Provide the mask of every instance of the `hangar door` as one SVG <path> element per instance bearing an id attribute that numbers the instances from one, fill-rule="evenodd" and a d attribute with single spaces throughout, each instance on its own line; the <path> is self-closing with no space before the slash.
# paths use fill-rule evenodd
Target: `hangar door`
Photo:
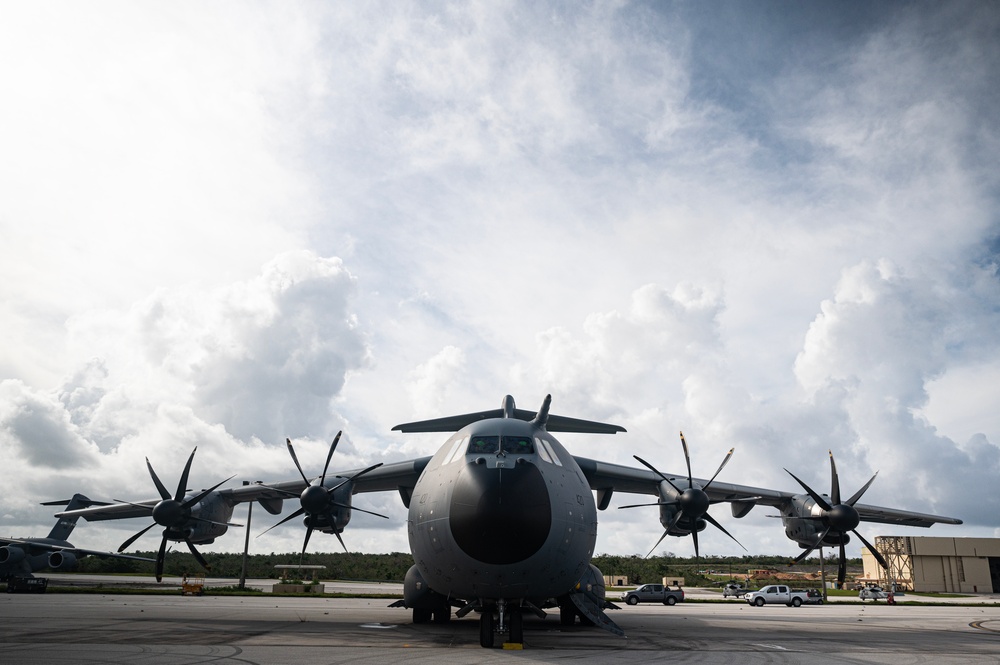
<path id="1" fill-rule="evenodd" d="M 1000 557 L 988 557 L 989 567 L 992 584 L 992 592 L 996 593 L 1000 592 Z"/>

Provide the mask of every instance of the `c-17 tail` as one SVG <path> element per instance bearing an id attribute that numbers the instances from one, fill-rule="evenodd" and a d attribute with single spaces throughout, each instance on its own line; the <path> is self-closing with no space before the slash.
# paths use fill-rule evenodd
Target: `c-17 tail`
<path id="1" fill-rule="evenodd" d="M 70 535 L 75 528 L 78 516 L 60 517 L 49 533 L 48 538 L 61 541 L 67 541 Z M 95 501 L 90 499 L 84 495 L 77 493 L 69 500 L 45 502 L 41 505 L 52 506 L 67 506 L 67 511 L 90 507 L 96 505 L 111 505 L 105 502 Z"/>

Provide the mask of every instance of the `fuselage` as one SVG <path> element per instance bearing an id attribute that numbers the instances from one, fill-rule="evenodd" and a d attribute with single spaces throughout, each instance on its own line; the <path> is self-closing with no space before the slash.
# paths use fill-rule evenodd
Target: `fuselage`
<path id="1" fill-rule="evenodd" d="M 416 484 L 409 507 L 408 536 L 415 563 L 429 586 L 440 594 L 461 599 L 545 599 L 565 594 L 580 580 L 594 552 L 597 532 L 597 511 L 589 483 L 573 458 L 551 434 L 533 423 L 511 418 L 490 418 L 468 425 L 451 436 L 429 463 Z"/>

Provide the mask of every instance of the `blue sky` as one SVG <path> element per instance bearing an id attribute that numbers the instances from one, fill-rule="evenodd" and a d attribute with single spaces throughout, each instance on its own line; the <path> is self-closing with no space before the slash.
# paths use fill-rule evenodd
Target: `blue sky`
<path id="1" fill-rule="evenodd" d="M 341 468 L 433 453 L 441 437 L 391 434 L 396 423 L 494 407 L 510 392 L 521 408 L 536 408 L 550 392 L 555 413 L 622 424 L 626 435 L 561 437 L 578 454 L 634 465 L 634 453 L 672 472 L 684 469 L 677 431 L 687 434 L 696 473 L 708 478 L 731 446 L 736 455 L 720 480 L 796 490 L 784 467 L 815 486 L 828 486 L 827 450 L 833 450 L 846 492 L 881 471 L 865 501 L 963 518 L 967 525 L 914 534 L 1000 536 L 1000 415 L 1000 283 L 997 275 L 1000 12 L 989 3 L 364 3 L 5 4 L 0 34 L 0 154 L 0 451 L 10 468 L 0 512 L 0 534 L 41 533 L 51 520 L 39 503 L 82 491 L 96 499 L 153 497 L 144 457 L 165 477 L 177 475 L 192 447 L 199 446 L 191 484 L 208 487 L 222 478 L 277 480 L 296 476 L 282 442 L 290 435 L 319 470 L 330 438 L 342 428 Z M 345 538 L 352 548 L 372 552 L 405 550 L 405 512 L 395 495 L 360 497 L 357 505 L 391 515 L 393 526 L 358 514 Z M 660 532 L 655 515 L 612 509 L 601 515 L 598 552 L 644 554 Z M 736 522 L 723 506 L 712 511 L 752 552 L 798 553 L 762 508 Z M 113 548 L 142 524 L 87 524 L 73 535 L 80 546 Z M 262 551 L 295 550 L 302 534 L 289 524 L 257 540 Z M 705 554 L 741 552 L 723 534 L 701 538 Z M 660 550 L 690 555 L 691 541 L 669 539 Z M 229 534 L 211 547 L 238 551 L 243 537 Z M 312 541 L 316 549 L 337 550 L 333 538 Z M 869 538 L 889 530 L 863 526 Z"/>

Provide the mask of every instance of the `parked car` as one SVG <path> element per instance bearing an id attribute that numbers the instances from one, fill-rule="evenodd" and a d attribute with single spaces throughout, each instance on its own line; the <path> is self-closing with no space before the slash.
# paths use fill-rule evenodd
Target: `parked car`
<path id="1" fill-rule="evenodd" d="M 876 586 L 872 586 L 861 589 L 859 593 L 859 597 L 862 601 L 870 599 L 877 602 L 880 599 L 884 599 L 888 598 L 888 594 L 880 587 Z"/>
<path id="2" fill-rule="evenodd" d="M 631 591 L 626 591 L 621 594 L 621 600 L 630 605 L 635 605 L 641 602 L 661 602 L 667 605 L 673 605 L 684 600 L 684 591 L 679 587 L 674 588 L 660 584 L 644 584 Z"/>
<path id="3" fill-rule="evenodd" d="M 723 589 L 723 597 L 726 598 L 731 597 L 742 598 L 746 592 L 746 590 L 740 583 L 728 583 Z"/>
<path id="4" fill-rule="evenodd" d="M 804 604 L 822 604 L 823 600 L 821 591 L 794 590 L 784 585 L 770 585 L 754 592 L 747 592 L 744 597 L 749 604 L 760 608 L 766 604 L 784 604 L 789 606 L 798 607 Z"/>

